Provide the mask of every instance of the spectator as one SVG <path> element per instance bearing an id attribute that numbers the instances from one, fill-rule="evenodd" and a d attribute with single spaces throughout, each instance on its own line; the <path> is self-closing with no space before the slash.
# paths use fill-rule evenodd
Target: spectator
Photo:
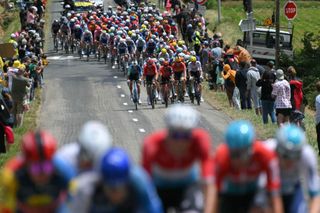
<path id="1" fill-rule="evenodd" d="M 225 81 L 225 86 L 226 92 L 229 102 L 230 107 L 235 106 L 232 99 L 235 87 L 235 79 L 236 71 L 232 70 L 230 67 L 230 65 L 226 64 L 223 68 L 223 72 L 220 73 Z"/>
<path id="2" fill-rule="evenodd" d="M 248 64 L 249 64 L 252 58 L 251 57 L 250 53 L 244 48 L 238 45 L 234 48 L 234 49 L 233 53 L 238 56 L 237 57 L 239 62 L 239 63 L 244 62 Z"/>
<path id="3" fill-rule="evenodd" d="M 315 101 L 316 111 L 315 117 L 316 127 L 317 136 L 318 152 L 320 157 L 320 82 L 319 80 L 316 84 L 316 87 L 318 94 L 316 97 Z"/>
<path id="4" fill-rule="evenodd" d="M 301 108 L 301 107 L 303 103 L 303 94 L 302 87 L 303 89 L 303 84 L 302 80 L 296 77 L 296 71 L 294 67 L 292 66 L 291 66 L 287 69 L 288 75 L 288 79 L 290 84 L 291 92 L 291 100 L 292 110 L 297 110 L 302 112 L 303 111 Z"/>
<path id="5" fill-rule="evenodd" d="M 31 7 L 30 7 L 27 13 L 27 26 L 30 28 L 34 28 L 35 26 L 36 21 L 37 17 L 36 12 L 37 14 L 37 8 L 33 6 Z"/>
<path id="6" fill-rule="evenodd" d="M 218 66 L 216 68 L 216 73 L 217 77 L 216 82 L 216 91 L 219 90 L 222 92 L 224 91 L 224 79 L 221 73 L 222 73 L 223 69 L 223 61 L 220 61 Z"/>
<path id="7" fill-rule="evenodd" d="M 251 66 L 248 70 L 247 75 L 247 93 L 251 95 L 251 98 L 255 108 L 255 111 L 256 115 L 260 115 L 262 114 L 261 109 L 261 104 L 260 100 L 261 92 L 261 88 L 256 86 L 256 82 L 260 79 L 260 74 L 258 68 L 256 67 L 257 65 L 256 61 L 254 60 L 255 59 L 251 60 Z"/>
<path id="8" fill-rule="evenodd" d="M 246 109 L 250 109 L 252 108 L 251 105 L 250 95 L 247 91 L 247 79 L 248 65 L 247 63 L 243 61 L 244 62 L 240 62 L 239 66 L 240 66 L 239 72 L 238 70 L 235 77 L 235 82 L 238 89 L 239 89 L 240 95 L 241 108 L 242 110 Z"/>
<path id="9" fill-rule="evenodd" d="M 15 120 L 15 125 L 16 127 L 20 127 L 23 123 L 24 104 L 25 98 L 27 94 L 27 88 L 29 85 L 29 79 L 28 79 L 24 77 L 23 76 L 25 69 L 25 65 L 20 65 L 16 74 L 13 78 L 12 87 L 12 91 L 11 91 L 14 104 L 13 109 L 13 113 Z"/>
<path id="10" fill-rule="evenodd" d="M 269 61 L 267 64 L 267 66 L 268 70 L 272 72 L 272 74 L 273 72 L 275 76 L 276 72 L 276 71 L 274 67 L 274 62 L 273 61 Z"/>
<path id="11" fill-rule="evenodd" d="M 275 106 L 274 99 L 271 94 L 273 89 L 272 86 L 275 80 L 274 79 L 274 74 L 269 70 L 268 70 L 263 73 L 262 78 L 257 81 L 256 85 L 259 87 L 261 87 L 261 97 L 262 111 L 262 115 L 263 123 L 266 124 L 268 123 L 268 115 L 270 116 L 272 124 L 276 122 L 275 110 Z"/>
<path id="12" fill-rule="evenodd" d="M 275 99 L 276 114 L 277 118 L 277 122 L 279 127 L 283 125 L 284 123 L 289 122 L 290 115 L 292 110 L 291 99 L 291 94 L 290 85 L 288 81 L 284 79 L 284 74 L 283 70 L 279 69 L 276 72 L 276 76 L 277 80 L 276 81 L 273 85 L 272 95 Z"/>

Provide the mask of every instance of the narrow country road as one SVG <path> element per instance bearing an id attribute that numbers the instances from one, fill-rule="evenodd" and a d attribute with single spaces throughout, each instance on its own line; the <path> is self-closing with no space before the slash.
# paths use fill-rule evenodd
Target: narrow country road
<path id="1" fill-rule="evenodd" d="M 57 138 L 61 145 L 76 140 L 78 134 L 83 123 L 89 120 L 98 119 L 105 123 L 108 127 L 113 137 L 115 145 L 123 147 L 129 151 L 135 160 L 139 159 L 140 145 L 145 135 L 155 130 L 164 127 L 163 118 L 165 111 L 164 105 L 158 104 L 153 111 L 146 103 L 146 97 L 145 88 L 142 87 L 143 91 L 142 98 L 143 103 L 136 112 L 129 98 L 129 91 L 122 73 L 115 69 L 111 69 L 111 65 L 98 62 L 94 59 L 88 62 L 81 60 L 75 55 L 67 55 L 61 52 L 57 54 L 51 52 L 52 48 L 51 34 L 47 35 L 48 55 L 50 64 L 45 71 L 45 86 L 43 92 L 42 106 L 39 123 L 39 127 L 50 130 Z M 209 130 L 213 138 L 215 144 L 221 141 L 223 131 L 230 119 L 221 112 L 216 110 L 205 102 L 198 106 L 194 106 L 202 115 L 201 126 Z M 59 1 L 53 0 L 51 7 L 48 11 L 51 11 L 51 20 L 59 18 L 62 8 Z M 106 1 L 105 7 L 109 6 Z"/>

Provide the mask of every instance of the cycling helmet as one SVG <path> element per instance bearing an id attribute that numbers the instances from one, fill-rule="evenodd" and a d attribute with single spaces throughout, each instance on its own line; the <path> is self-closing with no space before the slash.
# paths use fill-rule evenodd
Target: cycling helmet
<path id="1" fill-rule="evenodd" d="M 71 7 L 68 3 L 66 6 L 65 4 L 65 9 L 70 9 Z"/>
<path id="2" fill-rule="evenodd" d="M 178 49 L 177 47 L 177 53 L 179 53 L 183 52 L 183 49 L 179 47 Z"/>
<path id="3" fill-rule="evenodd" d="M 101 166 L 101 170 L 102 178 L 105 184 L 109 186 L 115 187 L 120 185 L 120 186 L 128 182 L 130 174 L 130 170 L 131 164 L 128 154 L 122 149 L 118 148 L 112 148 L 102 157 Z"/>
<path id="4" fill-rule="evenodd" d="M 164 54 L 168 53 L 166 52 L 168 51 L 164 48 L 162 48 L 161 52 Z"/>
<path id="5" fill-rule="evenodd" d="M 190 53 L 192 56 L 196 56 L 196 52 L 194 51 L 190 51 Z"/>
<path id="6" fill-rule="evenodd" d="M 196 62 L 197 60 L 195 56 L 192 56 L 190 59 L 191 62 Z"/>
<path id="7" fill-rule="evenodd" d="M 152 65 L 154 62 L 154 60 L 152 59 L 148 59 L 147 63 L 148 65 Z"/>
<path id="8" fill-rule="evenodd" d="M 160 64 L 164 64 L 162 63 L 166 60 L 164 58 L 160 58 L 159 61 Z"/>
<path id="9" fill-rule="evenodd" d="M 180 46 L 184 45 L 184 41 L 183 40 L 179 40 L 178 42 L 178 46 Z"/>
<path id="10" fill-rule="evenodd" d="M 22 154 L 26 161 L 40 161 L 51 160 L 56 150 L 57 146 L 57 142 L 55 138 L 49 133 L 45 131 L 39 130 L 41 131 L 26 133 L 22 138 Z"/>
<path id="11" fill-rule="evenodd" d="M 192 28 L 192 24 L 188 24 L 187 26 L 188 28 Z"/>
<path id="12" fill-rule="evenodd" d="M 168 66 L 169 65 L 169 61 L 165 60 L 163 63 L 164 66 Z"/>
<path id="13" fill-rule="evenodd" d="M 82 151 L 92 160 L 96 160 L 98 161 L 103 154 L 109 149 L 112 144 L 112 139 L 110 134 L 107 128 L 101 123 L 97 121 L 89 121 L 82 126 L 80 133 L 78 137 L 78 142 L 80 146 Z"/>
<path id="14" fill-rule="evenodd" d="M 306 142 L 306 138 L 305 134 L 302 130 L 302 129 L 295 125 L 291 124 L 286 124 L 279 129 L 276 135 L 277 145 L 276 151 L 280 156 L 288 158 L 296 158 L 300 157 L 301 151 L 303 146 Z"/>
<path id="15" fill-rule="evenodd" d="M 56 20 L 54 20 L 54 23 L 58 23 L 59 22 L 56 18 Z"/>
<path id="16" fill-rule="evenodd" d="M 237 120 L 239 121 L 235 121 L 231 122 L 227 128 L 225 135 L 225 141 L 229 149 L 233 150 L 247 148 L 251 146 L 255 138 L 255 132 L 254 128 L 250 122 L 249 121 L 241 120 Z"/>
<path id="17" fill-rule="evenodd" d="M 178 57 L 175 58 L 175 62 L 179 62 L 177 63 L 182 62 L 182 58 L 178 56 Z"/>
<path id="18" fill-rule="evenodd" d="M 197 127 L 199 123 L 200 119 L 200 117 L 197 111 L 195 111 L 192 107 L 179 104 L 178 104 L 169 108 L 164 117 L 166 125 L 169 130 L 187 130 L 187 131 Z"/>

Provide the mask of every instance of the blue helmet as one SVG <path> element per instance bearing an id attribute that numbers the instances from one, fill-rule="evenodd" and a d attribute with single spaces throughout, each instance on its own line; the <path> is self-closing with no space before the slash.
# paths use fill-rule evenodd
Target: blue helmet
<path id="1" fill-rule="evenodd" d="M 230 123 L 225 134 L 225 141 L 227 145 L 230 149 L 239 149 L 246 148 L 251 146 L 255 138 L 255 132 L 254 128 L 250 122 L 249 121 L 241 120 L 240 120 Z"/>
<path id="2" fill-rule="evenodd" d="M 291 124 L 286 124 L 279 129 L 276 135 L 277 145 L 277 151 L 279 155 L 285 156 L 284 155 L 289 158 L 294 158 L 299 156 L 301 152 L 301 150 L 303 146 L 306 142 L 306 138 L 305 134 L 302 129 L 295 125 Z"/>
<path id="3" fill-rule="evenodd" d="M 130 160 L 128 155 L 123 149 L 119 148 L 112 148 L 103 156 L 101 164 L 101 169 L 102 177 L 106 185 L 115 186 L 121 185 L 127 183 L 129 179 L 130 167 Z"/>

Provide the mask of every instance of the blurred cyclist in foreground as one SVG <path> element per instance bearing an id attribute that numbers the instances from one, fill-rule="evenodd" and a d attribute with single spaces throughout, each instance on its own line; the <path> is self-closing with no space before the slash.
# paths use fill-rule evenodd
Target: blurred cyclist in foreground
<path id="1" fill-rule="evenodd" d="M 214 176 L 213 163 L 210 158 L 211 146 L 211 139 L 209 135 L 205 130 L 198 128 L 200 117 L 197 112 L 188 106 L 179 105 L 175 105 L 168 110 L 165 116 L 165 121 L 168 128 L 150 135 L 144 140 L 142 155 L 142 162 L 143 166 L 150 174 L 156 186 L 159 195 L 162 201 L 165 211 L 170 208 L 174 208 L 179 212 L 193 211 L 194 212 L 212 212 L 214 204 L 216 200 L 216 191 L 214 185 Z"/>
<path id="2" fill-rule="evenodd" d="M 3 191 L 2 198 L 4 199 L 4 203 L 0 205 L 0 212 L 2 213 L 6 212 L 39 213 L 51 213 L 58 212 L 60 205 L 66 198 L 69 180 L 59 169 L 59 161 L 53 161 L 52 159 L 56 150 L 57 142 L 48 132 L 42 131 L 35 132 L 30 132 L 23 136 L 22 141 L 22 155 L 14 158 L 5 165 L 1 175 L 1 186 L 3 186 Z"/>
<path id="3" fill-rule="evenodd" d="M 282 205 L 280 193 L 280 181 L 278 161 L 274 152 L 270 150 L 262 143 L 255 140 L 255 131 L 252 125 L 247 121 L 233 121 L 227 128 L 225 136 L 225 143 L 219 145 L 216 151 L 214 160 L 216 169 L 217 186 L 219 191 L 219 205 L 217 208 L 219 213 L 246 213 L 251 211 L 255 206 L 258 201 L 259 187 L 258 182 L 260 175 L 265 173 L 267 177 L 267 183 L 266 187 L 270 197 L 272 212 L 277 213 L 282 212 Z"/>
<path id="4" fill-rule="evenodd" d="M 126 152 L 119 148 L 111 148 L 104 155 L 101 162 L 99 171 L 92 173 L 84 173 L 79 176 L 73 181 L 71 195 L 71 202 L 69 206 L 71 213 L 77 212 L 78 213 L 159 213 L 163 213 L 161 203 L 158 197 L 150 179 L 143 169 L 131 162 Z"/>
<path id="5" fill-rule="evenodd" d="M 306 143 L 306 137 L 304 132 L 298 127 L 292 124 L 288 124 L 282 127 L 281 127 L 276 136 L 275 140 L 267 140 L 265 143 L 270 149 L 275 150 L 278 155 L 280 164 L 281 186 L 281 192 L 285 213 L 301 213 L 308 212 L 313 213 L 320 212 L 320 181 L 318 173 L 318 169 L 317 156 L 312 147 Z M 304 194 L 306 190 L 309 195 L 309 202 L 305 201 Z M 307 189 L 304 189 L 303 186 L 307 186 Z"/>
<path id="6" fill-rule="evenodd" d="M 81 129 L 77 141 L 78 142 L 66 144 L 59 149 L 55 155 L 54 159 L 58 160 L 64 164 L 60 164 L 61 169 L 71 178 L 82 172 L 91 171 L 94 167 L 98 167 L 98 164 L 101 160 L 102 155 L 111 147 L 112 143 L 112 139 L 106 126 L 101 123 L 97 121 L 88 121 L 83 125 Z M 63 166 L 70 169 L 67 170 L 63 169 Z"/>

